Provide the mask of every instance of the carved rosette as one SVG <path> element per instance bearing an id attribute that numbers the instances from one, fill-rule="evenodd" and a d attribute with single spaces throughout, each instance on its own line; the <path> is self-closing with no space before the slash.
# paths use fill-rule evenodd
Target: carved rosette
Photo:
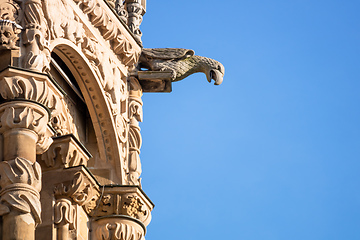
<path id="1" fill-rule="evenodd" d="M 4 215 L 9 213 L 12 211 L 16 211 L 22 214 L 31 214 L 36 225 L 41 224 L 41 212 L 40 197 L 39 193 L 41 189 L 41 168 L 37 162 L 33 163 L 23 158 L 15 158 L 14 160 L 4 161 L 0 163 L 0 188 L 1 186 L 0 197 L 1 204 L 0 207 L 0 215 Z"/>

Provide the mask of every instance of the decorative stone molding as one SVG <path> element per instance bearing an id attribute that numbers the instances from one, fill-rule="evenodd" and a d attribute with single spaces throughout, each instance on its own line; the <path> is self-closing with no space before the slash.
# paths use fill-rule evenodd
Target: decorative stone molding
<path id="1" fill-rule="evenodd" d="M 151 219 L 151 212 L 154 207 L 152 203 L 147 197 L 140 189 L 139 187 L 123 186 L 105 186 L 98 208 L 94 211 L 92 216 L 94 217 L 119 216 L 126 216 L 135 219 L 139 221 L 146 226 L 150 223 Z"/>
<path id="2" fill-rule="evenodd" d="M 53 138 L 53 142 L 48 151 L 41 155 L 40 159 L 42 160 L 41 162 L 43 165 L 43 170 L 46 171 L 71 167 L 82 165 L 86 166 L 88 161 L 92 156 L 82 144 L 71 134 L 69 135 L 65 135 Z"/>
<path id="3" fill-rule="evenodd" d="M 137 185 L 141 186 L 141 181 L 140 176 L 142 171 L 141 166 L 140 157 L 139 157 L 142 141 L 139 124 L 143 119 L 142 102 L 141 98 L 142 94 L 142 90 L 141 86 L 136 78 L 130 76 L 129 83 L 130 81 L 129 104 L 129 153 L 128 157 L 125 171 L 127 175 L 127 183 L 130 185 Z"/>
<path id="4" fill-rule="evenodd" d="M 141 4 L 139 0 L 128 0 L 124 2 L 128 13 L 128 21 L 127 23 L 131 31 L 140 42 L 141 40 L 142 33 L 139 28 L 142 21 L 142 17 L 145 13 L 145 9 Z"/>

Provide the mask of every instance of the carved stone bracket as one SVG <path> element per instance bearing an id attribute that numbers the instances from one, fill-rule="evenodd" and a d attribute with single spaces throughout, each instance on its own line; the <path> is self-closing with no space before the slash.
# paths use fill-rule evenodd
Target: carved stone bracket
<path id="1" fill-rule="evenodd" d="M 82 144 L 71 134 L 69 135 L 65 135 L 53 138 L 53 142 L 48 151 L 43 154 L 39 158 L 43 161 L 40 161 L 43 167 L 43 170 L 46 171 L 71 167 L 82 165 L 86 166 L 88 161 L 92 156 Z"/>

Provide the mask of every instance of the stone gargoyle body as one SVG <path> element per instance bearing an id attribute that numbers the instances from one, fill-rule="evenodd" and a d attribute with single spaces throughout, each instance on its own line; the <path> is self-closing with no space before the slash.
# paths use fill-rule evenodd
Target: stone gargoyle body
<path id="1" fill-rule="evenodd" d="M 223 65 L 219 62 L 215 60 L 205 57 L 195 55 L 193 50 L 178 48 L 144 48 L 142 52 L 140 57 L 138 67 L 140 71 L 144 69 L 152 71 L 170 71 L 172 74 L 172 82 L 179 81 L 194 73 L 201 72 L 205 73 L 208 81 L 210 83 L 212 78 L 215 82 L 215 85 L 219 85 L 222 83 L 224 74 L 224 69 Z"/>

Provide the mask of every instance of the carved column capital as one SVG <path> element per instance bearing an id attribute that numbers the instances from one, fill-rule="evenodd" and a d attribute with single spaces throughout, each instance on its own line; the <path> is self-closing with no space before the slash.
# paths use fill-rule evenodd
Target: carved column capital
<path id="1" fill-rule="evenodd" d="M 23 157 L 31 161 L 35 162 L 35 155 L 31 155 L 32 154 L 31 144 L 27 146 L 23 143 L 18 143 L 26 146 L 14 146 L 15 142 L 13 140 L 12 135 L 26 135 L 30 139 L 31 137 L 36 144 L 36 154 L 40 154 L 47 150 L 47 148 L 52 144 L 52 139 L 46 136 L 47 127 L 47 123 L 49 120 L 49 114 L 47 109 L 39 104 L 34 102 L 17 100 L 15 101 L 6 102 L 0 105 L 0 132 L 9 140 L 5 149 L 4 157 L 6 161 L 16 156 L 5 154 L 15 147 L 20 147 L 17 151 L 25 150 Z M 22 152 L 17 152 L 18 156 L 21 156 Z"/>
<path id="2" fill-rule="evenodd" d="M 90 178 L 82 172 L 79 171 L 74 174 L 73 180 L 69 182 L 69 181 L 57 184 L 54 190 L 55 198 L 66 198 L 70 199 L 73 203 L 83 207 L 85 211 L 89 214 L 95 209 L 98 200 L 100 196 L 98 187 L 94 180 Z"/>
<path id="3" fill-rule="evenodd" d="M 139 221 L 146 226 L 150 223 L 151 219 L 151 212 L 154 206 L 153 204 L 140 188 L 136 186 L 104 186 L 104 190 L 98 207 L 93 213 L 93 217 L 120 216 L 125 216 Z"/>

